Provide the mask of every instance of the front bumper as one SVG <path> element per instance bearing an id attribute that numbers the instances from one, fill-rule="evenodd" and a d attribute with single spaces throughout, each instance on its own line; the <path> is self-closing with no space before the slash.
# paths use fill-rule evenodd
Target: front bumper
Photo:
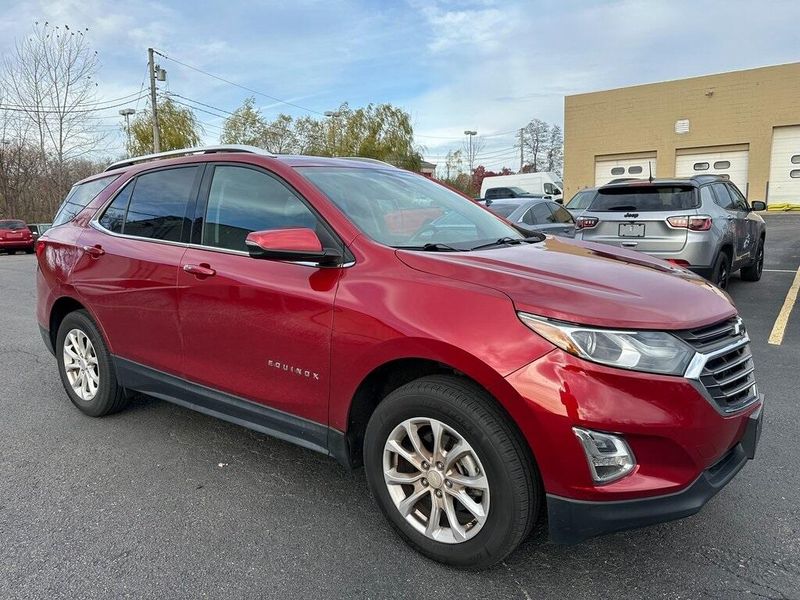
<path id="1" fill-rule="evenodd" d="M 605 502 L 581 501 L 548 494 L 547 504 L 550 540 L 556 543 L 571 544 L 599 535 L 646 526 L 682 518 L 695 514 L 741 470 L 748 460 L 753 459 L 760 435 L 763 416 L 763 407 L 749 415 L 744 437 L 716 463 L 704 472 L 688 487 L 682 491 L 662 496 L 631 500 Z"/>

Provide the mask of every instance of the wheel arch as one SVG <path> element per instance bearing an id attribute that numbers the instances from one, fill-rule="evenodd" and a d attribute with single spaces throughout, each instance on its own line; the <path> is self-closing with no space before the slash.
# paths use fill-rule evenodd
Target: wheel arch
<path id="1" fill-rule="evenodd" d="M 65 317 L 71 313 L 80 310 L 86 311 L 100 332 L 107 347 L 112 351 L 112 347 L 110 343 L 103 327 L 91 310 L 79 300 L 72 296 L 65 296 L 60 297 L 53 302 L 48 319 L 48 324 L 49 328 L 48 335 L 53 348 L 55 349 L 56 345 L 58 330 Z"/>

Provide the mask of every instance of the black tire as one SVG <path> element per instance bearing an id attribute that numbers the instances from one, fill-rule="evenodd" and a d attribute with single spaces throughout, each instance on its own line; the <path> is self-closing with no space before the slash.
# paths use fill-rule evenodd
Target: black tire
<path id="1" fill-rule="evenodd" d="M 723 251 L 720 251 L 715 262 L 712 274 L 712 282 L 722 289 L 727 289 L 730 277 L 731 260 L 727 253 Z"/>
<path id="2" fill-rule="evenodd" d="M 415 380 L 390 393 L 377 407 L 368 424 L 364 444 L 364 462 L 369 487 L 384 515 L 407 543 L 429 558 L 459 568 L 480 569 L 489 567 L 501 561 L 513 551 L 528 534 L 536 521 L 543 496 L 539 474 L 525 441 L 490 395 L 478 386 L 462 378 L 446 375 L 432 375 Z M 430 538 L 413 527 L 399 512 L 384 480 L 383 457 L 385 444 L 394 429 L 406 419 L 429 418 L 438 420 L 457 432 L 474 450 L 484 468 L 489 488 L 489 509 L 485 521 L 472 537 L 458 543 L 445 543 Z"/>
<path id="3" fill-rule="evenodd" d="M 120 411 L 126 406 L 128 399 L 123 388 L 118 384 L 112 360 L 104 340 L 99 330 L 87 312 L 82 309 L 68 314 L 63 320 L 58 330 L 56 342 L 56 355 L 60 377 L 68 396 L 75 406 L 87 415 L 94 417 L 100 417 Z M 64 358 L 64 349 L 65 341 L 69 332 L 76 329 L 85 334 L 91 342 L 96 356 L 99 381 L 96 392 L 93 398 L 87 400 L 80 397 L 73 389 L 68 378 Z"/>
<path id="4" fill-rule="evenodd" d="M 25 250 L 26 254 L 30 254 L 29 255 L 34 253 L 34 249 L 32 247 L 31 249 L 27 249 Z"/>
<path id="5" fill-rule="evenodd" d="M 759 241 L 755 261 L 750 265 L 741 269 L 740 273 L 741 279 L 752 282 L 759 281 L 761 278 L 763 270 L 764 258 L 764 240 L 762 237 Z"/>

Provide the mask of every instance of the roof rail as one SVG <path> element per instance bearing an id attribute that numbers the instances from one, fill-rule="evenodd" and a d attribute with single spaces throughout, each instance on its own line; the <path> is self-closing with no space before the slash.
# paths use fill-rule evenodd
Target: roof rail
<path id="1" fill-rule="evenodd" d="M 377 159 L 365 157 L 351 156 L 344 156 L 342 157 L 335 157 L 340 159 L 366 162 L 375 164 L 379 164 L 394 168 L 398 168 L 396 166 L 384 161 Z"/>
<path id="2" fill-rule="evenodd" d="M 213 146 L 196 147 L 174 150 L 134 157 L 114 162 L 104 169 L 104 172 L 145 162 L 161 159 L 172 158 L 196 154 L 202 154 L 226 152 L 236 152 L 257 154 L 265 156 L 275 157 L 276 155 L 254 146 L 244 145 L 211 145 Z"/>

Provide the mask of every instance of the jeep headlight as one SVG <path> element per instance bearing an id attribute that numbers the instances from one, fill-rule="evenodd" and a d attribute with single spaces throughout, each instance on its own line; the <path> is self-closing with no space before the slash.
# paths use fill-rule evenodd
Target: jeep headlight
<path id="1" fill-rule="evenodd" d="M 683 375 L 694 354 L 694 350 L 675 336 L 665 332 L 603 329 L 559 322 L 519 311 L 518 316 L 525 325 L 561 349 L 574 355 L 594 362 L 615 367 L 645 372 L 673 375 Z"/>

